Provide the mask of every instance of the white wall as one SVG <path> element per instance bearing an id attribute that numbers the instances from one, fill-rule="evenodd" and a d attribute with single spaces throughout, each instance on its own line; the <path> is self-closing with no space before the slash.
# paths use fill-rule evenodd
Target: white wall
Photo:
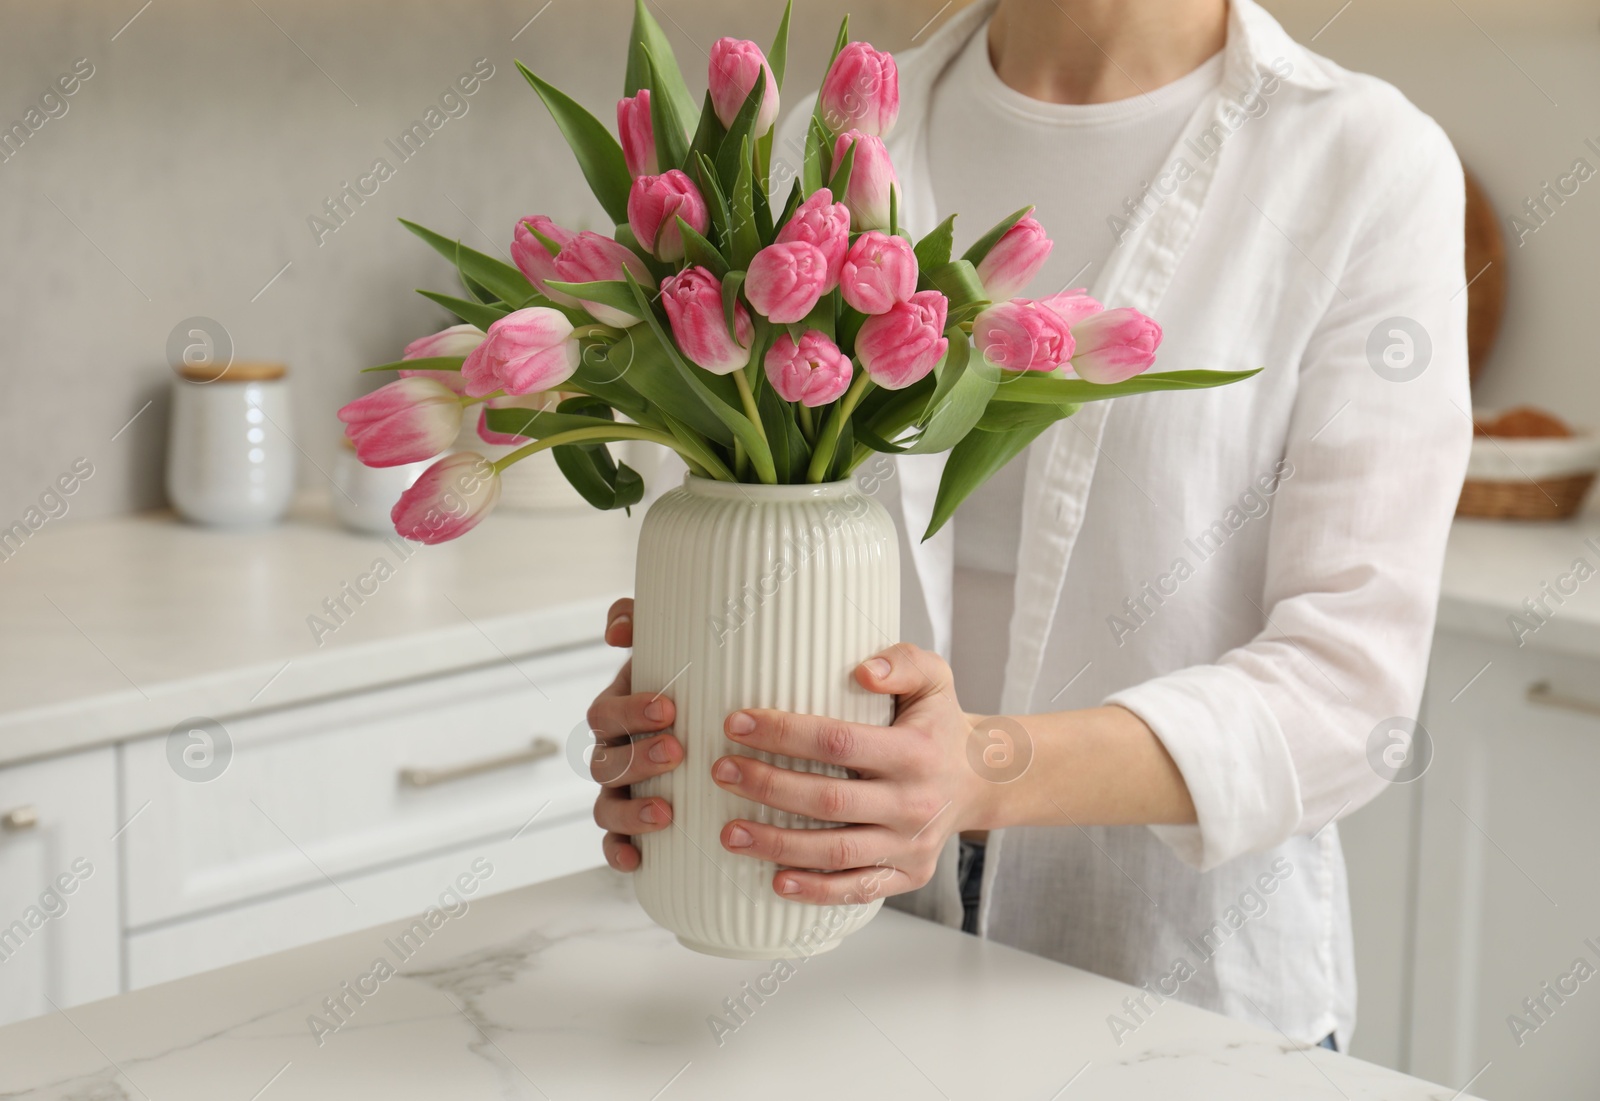
<path id="1" fill-rule="evenodd" d="M 1312 48 L 1351 68 L 1384 77 L 1441 123 L 1499 211 L 1508 246 L 1508 303 L 1502 336 L 1475 389 L 1475 404 L 1484 409 L 1531 401 L 1582 425 L 1600 426 L 1600 336 L 1594 323 L 1600 296 L 1600 154 L 1583 144 L 1588 137 L 1600 148 L 1600 8 L 1572 0 L 1356 0 L 1312 42 Z M 1581 156 L 1597 174 L 1521 244 L 1507 220 L 1547 183 L 1567 174 Z M 1267 0 L 1266 6 L 1304 43 L 1338 12 L 1344 0 Z"/>
<path id="2" fill-rule="evenodd" d="M 454 291 L 449 267 L 394 222 L 404 215 L 486 250 L 507 242 L 517 216 L 542 211 L 574 225 L 603 220 L 552 123 L 511 62 L 518 57 L 608 121 L 614 118 L 632 6 L 627 0 L 498 0 L 470 3 L 280 0 L 156 0 L 139 15 L 141 0 L 85 0 L 45 5 L 5 0 L 0 10 L 0 124 L 9 126 L 82 57 L 95 73 L 0 169 L 0 257 L 6 279 L 0 310 L 0 513 L 9 523 L 79 455 L 91 459 L 97 473 L 72 501 L 74 516 L 113 514 L 161 503 L 168 335 L 180 320 L 201 314 L 225 325 L 241 358 L 282 358 L 292 369 L 298 443 L 324 468 L 334 451 L 337 407 L 370 385 L 355 370 L 396 358 L 406 341 L 435 327 L 444 314 L 411 292 L 417 286 Z M 930 0 L 800 0 L 793 37 L 793 90 L 814 89 L 843 11 L 852 9 L 857 35 L 898 50 L 941 7 Z M 782 6 L 775 0 L 670 0 L 654 7 L 696 92 L 704 87 L 705 49 L 722 33 L 770 42 Z M 480 57 L 489 59 L 495 74 L 408 163 L 384 147 Z M 398 170 L 342 227 L 319 244 L 307 218 L 382 156 Z M 111 436 L 152 398 L 155 402 L 118 440 Z"/>

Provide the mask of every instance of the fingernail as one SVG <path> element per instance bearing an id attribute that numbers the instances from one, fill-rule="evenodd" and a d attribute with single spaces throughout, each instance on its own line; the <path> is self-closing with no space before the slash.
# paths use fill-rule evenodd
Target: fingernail
<path id="1" fill-rule="evenodd" d="M 626 614 L 621 614 L 614 618 L 608 626 L 608 634 L 613 628 L 631 624 L 631 616 Z"/>
<path id="2" fill-rule="evenodd" d="M 731 758 L 723 758 L 716 763 L 713 770 L 714 777 L 721 782 L 732 784 L 740 781 L 742 774 L 740 769 Z"/>
<path id="3" fill-rule="evenodd" d="M 726 843 L 729 848 L 742 848 L 749 847 L 753 841 L 753 835 L 742 826 L 734 825 L 729 829 Z"/>
<path id="4" fill-rule="evenodd" d="M 639 816 L 642 821 L 648 824 L 658 824 L 659 820 L 659 813 L 656 804 L 652 803 L 646 803 L 639 812 Z"/>
<path id="5" fill-rule="evenodd" d="M 756 726 L 756 722 L 753 716 L 746 712 L 735 712 L 728 720 L 727 727 L 730 734 L 737 735 L 745 735 L 753 732 Z"/>
<path id="6" fill-rule="evenodd" d="M 667 706 L 663 700 L 656 698 L 647 703 L 644 709 L 644 716 L 651 721 L 661 721 L 666 718 Z"/>
<path id="7" fill-rule="evenodd" d="M 888 676 L 892 667 L 888 660 L 875 657 L 863 663 L 875 679 L 882 679 Z"/>
<path id="8" fill-rule="evenodd" d="M 656 741 L 651 747 L 648 752 L 649 759 L 656 763 L 664 764 L 669 763 L 671 756 L 669 747 L 665 740 L 661 739 Z"/>
<path id="9" fill-rule="evenodd" d="M 801 889 L 800 883 L 792 879 L 780 881 L 779 888 L 780 892 L 784 895 L 791 895 L 798 894 Z"/>

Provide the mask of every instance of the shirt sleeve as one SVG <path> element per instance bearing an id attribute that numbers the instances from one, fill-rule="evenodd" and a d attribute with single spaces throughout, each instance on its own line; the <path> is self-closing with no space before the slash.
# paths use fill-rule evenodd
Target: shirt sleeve
<path id="1" fill-rule="evenodd" d="M 1305 350 L 1283 459 L 1294 475 L 1279 482 L 1269 536 L 1260 634 L 1208 665 L 1190 667 L 1115 693 L 1106 701 L 1134 712 L 1156 732 L 1183 774 L 1197 810 L 1198 825 L 1151 827 L 1183 860 L 1202 870 L 1317 830 L 1375 798 L 1387 782 L 1368 757 L 1375 728 L 1417 714 L 1437 606 L 1445 544 L 1466 466 L 1472 431 L 1468 387 L 1463 252 L 1464 182 L 1459 162 L 1444 132 L 1394 95 L 1400 138 L 1390 137 L 1367 155 L 1390 159 L 1386 185 L 1378 183 L 1324 313 Z"/>

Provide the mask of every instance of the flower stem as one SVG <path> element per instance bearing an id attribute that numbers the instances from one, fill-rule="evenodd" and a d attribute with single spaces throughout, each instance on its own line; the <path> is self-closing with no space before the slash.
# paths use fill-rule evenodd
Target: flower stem
<path id="1" fill-rule="evenodd" d="M 870 375 L 865 371 L 861 371 L 829 418 L 822 432 L 822 438 L 813 454 L 807 475 L 807 481 L 814 484 L 822 482 L 832 463 L 844 425 L 871 385 Z"/>
<path id="2" fill-rule="evenodd" d="M 813 415 L 810 407 L 801 404 L 797 405 L 800 428 L 807 443 L 814 446 L 816 441 L 816 432 Z"/>
<path id="3" fill-rule="evenodd" d="M 750 383 L 743 370 L 735 370 L 733 375 L 747 418 L 753 425 L 763 442 L 770 447 L 755 398 Z"/>

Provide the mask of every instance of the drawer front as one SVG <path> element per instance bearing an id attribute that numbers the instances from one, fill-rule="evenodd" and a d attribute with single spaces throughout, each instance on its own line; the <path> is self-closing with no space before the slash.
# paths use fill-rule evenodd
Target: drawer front
<path id="1" fill-rule="evenodd" d="M 533 829 L 576 815 L 589 816 L 594 791 L 576 747 L 588 739 L 585 714 L 589 701 L 610 681 L 619 663 L 617 652 L 598 645 L 227 722 L 205 739 L 185 733 L 124 745 L 124 804 L 133 821 L 123 835 L 129 927 L 136 928 L 278 892 L 332 885 L 351 875 L 516 832 L 533 818 Z M 549 755 L 528 760 L 538 739 Z"/>
<path id="2" fill-rule="evenodd" d="M 39 762 L 0 768 L 0 1024 L 53 1012 L 53 1006 L 69 1007 L 119 992 L 118 872 L 112 838 L 120 823 L 116 822 L 114 750 L 104 748 Z"/>
<path id="3" fill-rule="evenodd" d="M 130 935 L 127 941 L 129 989 L 163 982 L 373 926 L 373 956 L 385 954 L 381 939 L 393 935 L 395 923 L 436 907 L 451 921 L 466 919 L 474 903 L 487 896 L 602 865 L 599 830 L 588 817 L 573 816 L 543 828 L 530 828 L 514 840 L 500 839 L 424 858 L 404 866 L 359 874 L 342 880 L 337 888 L 325 883 L 201 916 L 164 923 Z"/>

